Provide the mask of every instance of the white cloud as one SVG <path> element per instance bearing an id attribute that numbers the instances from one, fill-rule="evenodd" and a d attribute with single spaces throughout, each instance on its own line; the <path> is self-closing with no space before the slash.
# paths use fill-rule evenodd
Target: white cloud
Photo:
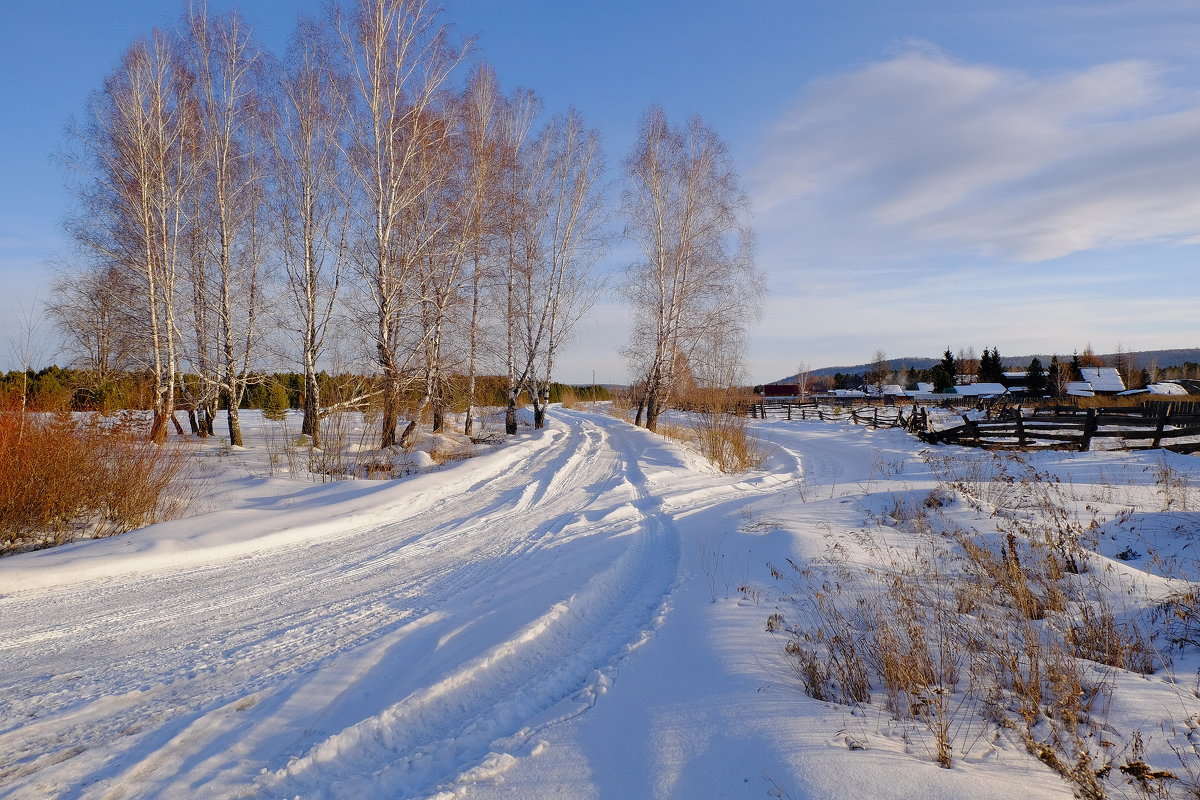
<path id="1" fill-rule="evenodd" d="M 775 125 L 751 185 L 762 231 L 771 253 L 798 252 L 824 256 L 915 256 L 928 253 L 975 254 L 1022 261 L 1048 260 L 1079 251 L 1144 243 L 1188 243 L 1200 234 L 1200 104 L 1193 93 L 1172 92 L 1156 69 L 1142 61 L 1123 61 L 1047 76 L 960 62 L 925 47 L 808 85 L 794 109 Z"/>

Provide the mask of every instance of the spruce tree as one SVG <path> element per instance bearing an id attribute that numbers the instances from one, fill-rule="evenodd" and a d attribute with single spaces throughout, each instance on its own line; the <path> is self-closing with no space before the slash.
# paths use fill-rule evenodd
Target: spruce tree
<path id="1" fill-rule="evenodd" d="M 1028 367 L 1026 383 L 1027 395 L 1034 397 L 1040 397 L 1047 393 L 1047 375 L 1040 360 L 1034 356 Z"/>
<path id="2" fill-rule="evenodd" d="M 945 352 L 942 360 L 939 365 L 951 378 L 952 384 L 957 382 L 958 368 L 957 362 L 949 346 Z"/>

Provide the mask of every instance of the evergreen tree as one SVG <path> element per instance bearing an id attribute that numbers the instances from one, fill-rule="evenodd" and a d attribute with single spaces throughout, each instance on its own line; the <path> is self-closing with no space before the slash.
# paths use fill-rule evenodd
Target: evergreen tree
<path id="1" fill-rule="evenodd" d="M 958 364 L 950 348 L 948 346 L 939 365 L 947 374 L 951 376 L 953 382 L 957 383 L 958 369 Z"/>
<path id="2" fill-rule="evenodd" d="M 1046 394 L 1048 386 L 1047 375 L 1040 360 L 1034 357 L 1028 366 L 1026 384 L 1027 394 L 1032 397 L 1040 397 Z"/>
<path id="3" fill-rule="evenodd" d="M 287 388 L 283 383 L 276 379 L 271 379 L 265 387 L 265 396 L 262 403 L 263 415 L 266 419 L 279 421 L 286 418 L 286 413 L 290 406 Z"/>
<path id="4" fill-rule="evenodd" d="M 979 371 L 978 375 L 981 382 L 1001 382 L 1003 378 L 1003 366 L 999 354 L 998 348 L 993 348 L 989 350 L 985 348 L 981 357 Z"/>

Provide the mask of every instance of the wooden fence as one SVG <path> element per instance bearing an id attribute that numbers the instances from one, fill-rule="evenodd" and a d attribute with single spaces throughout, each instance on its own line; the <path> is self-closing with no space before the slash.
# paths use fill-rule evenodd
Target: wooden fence
<path id="1" fill-rule="evenodd" d="M 961 425 L 939 430 L 931 430 L 928 409 L 920 406 L 834 406 L 815 403 L 783 402 L 765 402 L 752 405 L 749 410 L 752 417 L 759 419 L 845 421 L 874 428 L 902 427 L 932 444 L 954 444 L 992 449 L 1029 449 L 1090 450 L 1094 439 L 1120 440 L 1122 449 L 1151 449 L 1161 447 L 1183 453 L 1200 452 L 1200 441 L 1175 442 L 1179 439 L 1200 438 L 1200 402 L 1152 402 L 1140 406 L 1086 409 L 1069 406 L 1055 406 L 1026 410 L 1018 406 L 989 408 L 989 419 L 971 419 L 963 414 Z"/>
<path id="2" fill-rule="evenodd" d="M 1176 442 L 1172 440 L 1200 437 L 1200 414 L 1195 413 L 1195 403 L 1178 404 L 1172 403 L 1154 403 L 1139 407 L 1077 409 L 1066 407 L 1050 407 L 1036 410 L 1027 417 L 1018 406 L 1002 417 L 994 420 L 970 420 L 964 414 L 962 425 L 936 431 L 921 432 L 921 438 L 930 443 L 949 443 L 993 449 L 1031 449 L 1090 450 L 1095 439 L 1119 439 L 1121 449 L 1151 449 L 1161 447 L 1183 453 L 1200 452 L 1200 442 Z"/>
<path id="3" fill-rule="evenodd" d="M 897 406 L 862 406 L 856 407 L 834 406 L 815 403 L 785 402 L 765 402 L 751 405 L 751 417 L 763 419 L 845 421 L 874 428 L 885 428 L 900 427 L 914 432 L 928 429 L 928 411 L 915 405 L 907 409 Z"/>

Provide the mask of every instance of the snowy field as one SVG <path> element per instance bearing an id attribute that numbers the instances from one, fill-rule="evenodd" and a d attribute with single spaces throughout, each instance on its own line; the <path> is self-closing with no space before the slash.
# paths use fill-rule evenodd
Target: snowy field
<path id="1" fill-rule="evenodd" d="M 286 449 L 263 441 L 272 424 L 254 419 L 243 451 L 205 446 L 206 490 L 193 516 L 125 535 L 0 559 L 0 798 L 751 798 L 1070 798 L 1073 786 L 1028 752 L 1020 731 L 991 722 L 964 697 L 953 706 L 953 764 L 939 768 L 928 717 L 890 713 L 880 697 L 852 705 L 810 698 L 789 647 L 813 620 L 814 595 L 862 599 L 897 564 L 928 564 L 948 582 L 957 569 L 955 537 L 966 532 L 999 554 L 1053 493 L 1066 524 L 1085 532 L 1076 575 L 1064 576 L 1066 615 L 1095 600 L 1133 620 L 1200 579 L 1200 458 L 1153 452 L 1041 453 L 1027 462 L 1009 462 L 984 452 L 926 446 L 902 432 L 817 422 L 757 422 L 750 429 L 769 449 L 762 471 L 725 476 L 679 445 L 600 413 L 553 408 L 548 430 L 523 432 L 504 445 L 396 480 L 320 483 L 289 476 Z M 1086 662 L 1092 693 L 1084 741 L 1111 770 L 1103 780 L 1110 797 L 1155 796 L 1117 767 L 1140 759 L 1176 778 L 1156 785 L 1185 798 L 1189 766 L 1200 776 L 1200 658 L 1159 640 L 1150 675 Z"/>

